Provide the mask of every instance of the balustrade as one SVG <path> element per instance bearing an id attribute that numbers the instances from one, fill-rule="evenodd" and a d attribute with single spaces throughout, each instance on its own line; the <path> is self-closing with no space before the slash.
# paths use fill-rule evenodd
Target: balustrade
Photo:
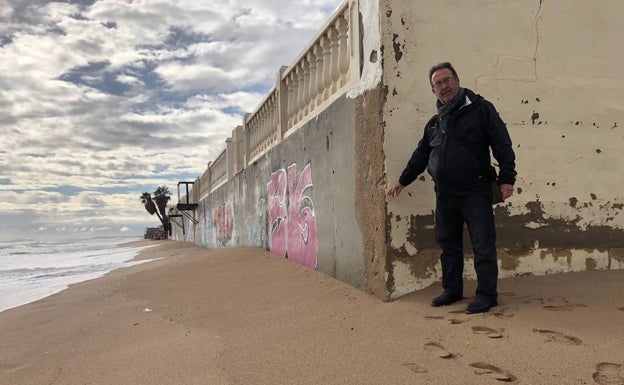
<path id="1" fill-rule="evenodd" d="M 206 170 L 201 176 L 199 179 L 199 186 L 195 186 L 194 188 L 199 188 L 199 198 L 200 200 L 210 192 L 210 168 L 211 162 L 208 162 L 208 166 Z M 194 203 L 198 203 L 200 202 L 196 202 Z"/>
<path id="2" fill-rule="evenodd" d="M 278 129 L 277 125 L 278 119 L 278 106 L 277 102 L 279 96 L 276 90 L 273 90 L 261 105 L 256 112 L 246 119 L 245 128 L 245 135 L 249 135 L 249 159 L 252 159 L 262 153 L 274 143 L 278 140 Z"/>
<path id="3" fill-rule="evenodd" d="M 225 148 L 214 162 L 209 166 L 210 182 L 210 189 L 213 190 L 225 181 L 227 180 L 227 156 Z"/>
<path id="4" fill-rule="evenodd" d="M 282 76 L 282 83 L 288 98 L 286 110 L 286 126 L 284 130 L 290 129 L 309 115 L 324 102 L 329 99 L 348 83 L 350 66 L 349 25 L 349 13 L 348 4 L 344 4 L 342 8 L 307 50 L 302 54 L 297 62 Z"/>
<path id="5" fill-rule="evenodd" d="M 207 169 L 198 180 L 197 191 L 201 199 L 225 182 L 229 177 L 228 173 L 238 173 L 282 138 L 285 133 L 312 114 L 348 84 L 350 79 L 359 68 L 352 69 L 350 59 L 359 57 L 357 43 L 353 42 L 351 17 L 357 17 L 357 11 L 349 8 L 351 2 L 345 2 L 336 12 L 312 43 L 305 49 L 293 65 L 280 71 L 276 85 L 260 104 L 256 111 L 245 116 L 243 126 L 236 127 L 228 145 L 231 150 L 224 149 L 214 162 L 209 162 Z M 358 22 L 353 22 L 356 27 Z"/>

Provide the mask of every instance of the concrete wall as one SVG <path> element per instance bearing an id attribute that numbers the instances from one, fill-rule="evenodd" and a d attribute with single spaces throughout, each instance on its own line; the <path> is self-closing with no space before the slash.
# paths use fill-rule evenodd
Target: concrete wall
<path id="1" fill-rule="evenodd" d="M 174 226 L 174 239 L 184 239 L 212 248 L 246 245 L 264 248 L 276 254 L 331 275 L 358 288 L 364 289 L 364 262 L 361 233 L 355 215 L 355 130 L 355 101 L 343 94 L 316 117 L 292 132 L 268 152 L 201 201 L 196 211 L 197 225 L 185 219 L 185 235 L 180 226 Z"/>
<path id="2" fill-rule="evenodd" d="M 455 64 L 462 85 L 482 95 L 494 103 L 511 134 L 517 158 L 518 178 L 514 197 L 495 208 L 501 276 L 527 273 L 546 274 L 565 271 L 624 268 L 624 197 L 621 173 L 624 163 L 621 151 L 624 140 L 624 75 L 621 64 L 624 60 L 620 36 L 624 35 L 622 2 L 615 0 L 594 2 L 575 0 L 476 1 L 380 0 L 383 73 L 383 87 L 388 90 L 383 112 L 385 132 L 384 152 L 388 186 L 396 181 L 421 136 L 424 124 L 435 113 L 434 98 L 427 79 L 429 67 L 443 60 Z M 407 188 L 398 199 L 388 200 L 389 237 L 388 270 L 388 290 L 392 298 L 439 280 L 441 274 L 433 231 L 434 194 L 430 177 L 425 175 Z M 472 263 L 466 263 L 466 275 L 473 275 Z"/>
<path id="3" fill-rule="evenodd" d="M 289 131 L 283 140 L 201 201 L 195 214 L 198 224 L 185 220 L 185 231 L 174 225 L 174 238 L 192 241 L 207 247 L 258 246 L 328 274 L 388 301 L 440 280 L 439 252 L 434 237 L 434 198 L 432 179 L 426 174 L 403 191 L 399 198 L 387 199 L 383 191 L 395 183 L 422 134 L 424 124 L 435 112 L 435 101 L 428 82 L 428 69 L 440 61 L 451 61 L 458 70 L 461 84 L 493 102 L 508 126 L 516 151 L 518 177 L 514 197 L 495 207 L 501 276 L 624 268 L 624 196 L 620 174 L 624 161 L 619 152 L 624 140 L 624 75 L 620 67 L 624 59 L 619 40 L 624 33 L 620 1 L 521 0 L 509 1 L 349 0 L 351 65 L 357 64 L 347 88 L 310 120 Z M 465 276 L 474 277 L 472 263 L 467 260 Z"/>

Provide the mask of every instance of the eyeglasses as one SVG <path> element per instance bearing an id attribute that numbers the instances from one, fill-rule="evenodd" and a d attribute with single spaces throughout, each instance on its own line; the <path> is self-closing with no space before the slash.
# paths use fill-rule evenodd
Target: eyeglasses
<path id="1" fill-rule="evenodd" d="M 455 79 L 454 77 L 448 77 L 444 79 L 433 84 L 432 87 L 434 89 L 438 89 L 444 85 L 448 85 L 452 80 L 456 80 Z"/>

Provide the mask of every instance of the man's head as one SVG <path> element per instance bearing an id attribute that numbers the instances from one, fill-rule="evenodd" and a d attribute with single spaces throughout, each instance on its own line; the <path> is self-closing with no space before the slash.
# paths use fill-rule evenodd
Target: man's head
<path id="1" fill-rule="evenodd" d="M 449 61 L 433 66 L 429 71 L 429 78 L 432 91 L 441 103 L 446 104 L 450 102 L 458 93 L 460 86 L 459 79 L 457 73 Z"/>

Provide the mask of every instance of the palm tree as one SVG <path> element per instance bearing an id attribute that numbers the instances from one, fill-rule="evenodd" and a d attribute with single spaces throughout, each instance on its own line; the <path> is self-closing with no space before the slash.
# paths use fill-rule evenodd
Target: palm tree
<path id="1" fill-rule="evenodd" d="M 154 191 L 153 196 L 159 211 L 164 221 L 163 224 L 167 222 L 167 214 L 166 210 L 168 201 L 171 199 L 171 195 L 169 191 L 168 187 L 163 185 L 159 187 Z"/>
<path id="2" fill-rule="evenodd" d="M 151 196 L 148 192 L 144 192 L 140 197 L 141 201 L 145 207 L 146 211 L 152 215 L 155 213 L 157 213 L 157 209 L 155 204 Z"/>
<path id="3" fill-rule="evenodd" d="M 171 199 L 171 195 L 167 186 L 160 186 L 153 192 L 154 198 L 148 192 L 144 192 L 141 196 L 141 201 L 150 215 L 156 214 L 162 224 L 166 236 L 169 232 L 170 227 L 169 222 L 169 218 L 167 215 L 167 202 Z"/>

